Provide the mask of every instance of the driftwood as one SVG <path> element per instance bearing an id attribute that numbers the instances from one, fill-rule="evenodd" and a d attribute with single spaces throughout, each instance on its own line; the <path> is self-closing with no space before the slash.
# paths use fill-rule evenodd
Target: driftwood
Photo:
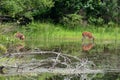
<path id="1" fill-rule="evenodd" d="M 105 68 L 101 69 L 97 68 L 93 61 L 89 61 L 87 58 L 83 59 L 79 59 L 78 57 L 66 54 L 60 53 L 61 52 L 45 51 L 41 51 L 37 52 L 31 52 L 15 53 L 7 54 L 0 57 L 1 62 L 0 62 L 3 67 L 4 65 L 4 68 L 8 71 L 3 74 L 7 76 L 12 75 L 22 74 L 31 73 L 37 73 L 35 74 L 42 73 L 47 73 L 45 72 L 59 74 L 71 75 L 76 74 L 74 75 L 81 74 L 93 74 L 109 72 L 120 71 L 120 70 L 114 69 L 103 69 Z M 43 59 L 37 59 L 33 56 L 36 55 L 42 55 Z M 45 56 L 48 54 L 50 55 L 54 55 L 52 56 L 44 57 Z M 11 61 L 12 58 L 15 61 Z M 2 60 L 3 58 L 4 60 L 4 61 Z M 29 57 L 30 55 L 30 59 Z M 22 56 L 24 57 L 21 57 Z"/>
<path id="2" fill-rule="evenodd" d="M 3 55 L 0 59 L 5 58 L 3 57 L 7 57 L 7 61 L 6 59 L 4 63 L 2 60 L 1 64 L 7 68 L 11 69 L 13 68 L 17 68 L 17 73 L 19 69 L 22 69 L 22 72 L 37 72 L 35 71 L 39 72 L 42 71 L 41 69 L 43 69 L 43 73 L 44 72 L 46 72 L 48 70 L 52 71 L 55 70 L 54 74 L 55 73 L 57 72 L 58 73 L 64 72 L 66 70 L 70 70 L 70 72 L 73 70 L 79 71 L 77 70 L 78 68 L 80 72 L 80 70 L 86 69 L 91 67 L 88 66 L 89 64 L 90 66 L 92 65 L 90 64 L 95 65 L 86 59 L 83 60 L 78 58 L 75 56 L 65 54 L 57 52 L 49 51 L 38 51 L 40 52 L 35 52 L 19 53 L 14 53 Z M 26 56 L 30 55 L 28 56 L 32 55 L 30 56 L 35 55 L 47 55 L 45 54 L 53 55 L 55 55 L 51 57 L 51 56 L 43 59 L 37 60 L 34 58 L 33 57 L 30 61 L 30 57 L 27 61 Z M 10 60 L 13 58 L 14 58 L 16 59 L 16 60 L 11 63 L 10 64 Z M 25 56 L 25 58 L 18 58 L 19 57 L 20 56 Z M 18 59 L 15 58 L 17 55 L 18 57 L 17 57 Z M 12 71 L 16 72 L 14 71 L 13 69 Z M 66 74 L 68 74 L 67 71 Z M 74 73 L 76 72 L 71 72 Z M 76 74 L 78 73 L 77 71 Z M 62 64 L 62 68 L 61 66 Z M 73 60 L 75 61 L 72 61 Z"/>

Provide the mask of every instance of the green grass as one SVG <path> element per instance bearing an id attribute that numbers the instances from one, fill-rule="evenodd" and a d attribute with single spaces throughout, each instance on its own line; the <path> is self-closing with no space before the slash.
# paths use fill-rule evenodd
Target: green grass
<path id="1" fill-rule="evenodd" d="M 58 25 L 54 25 L 50 23 L 33 23 L 27 26 L 30 28 L 27 30 L 24 28 L 21 29 L 20 27 L 20 31 L 24 33 L 27 39 L 26 40 L 27 45 L 34 47 L 49 47 L 57 45 L 60 45 L 62 43 L 70 43 L 72 42 L 77 43 L 81 43 L 82 34 L 82 32 L 87 31 L 88 31 L 92 32 L 95 37 L 96 41 L 96 42 L 107 41 L 105 42 L 109 41 L 113 41 L 117 39 L 119 40 L 120 39 L 119 35 L 120 37 L 120 29 L 116 27 L 117 28 L 109 27 L 103 27 L 105 28 L 101 27 L 89 26 L 86 28 L 82 28 L 82 27 L 72 30 L 63 28 L 63 26 Z"/>

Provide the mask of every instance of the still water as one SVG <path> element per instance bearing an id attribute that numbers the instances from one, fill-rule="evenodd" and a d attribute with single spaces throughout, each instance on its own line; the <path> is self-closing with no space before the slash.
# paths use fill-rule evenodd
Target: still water
<path id="1" fill-rule="evenodd" d="M 19 78 L 19 80 L 120 80 L 120 50 L 119 45 L 108 44 L 104 44 L 104 45 L 88 43 L 89 44 L 83 44 L 81 47 L 81 54 L 77 56 L 74 56 L 70 54 L 63 54 L 62 52 L 46 51 L 35 51 L 26 53 L 16 54 L 17 53 L 11 55 L 9 60 L 7 60 L 7 64 L 1 57 L 0 63 L 1 61 L 1 64 L 4 64 L 5 68 L 6 70 L 7 68 L 7 72 L 6 72 L 0 76 L 0 80 L 9 80 L 14 80 Z M 11 77 L 15 77 L 12 79 L 11 78 Z M 20 56 L 17 55 L 22 55 Z M 12 61 L 14 62 L 9 62 Z M 19 77 L 17 76 L 20 75 Z M 19 57 L 19 60 L 18 58 Z M 14 59 L 15 58 L 15 61 Z M 24 75 L 25 74 L 27 75 Z M 16 58 L 17 57 L 17 59 Z"/>

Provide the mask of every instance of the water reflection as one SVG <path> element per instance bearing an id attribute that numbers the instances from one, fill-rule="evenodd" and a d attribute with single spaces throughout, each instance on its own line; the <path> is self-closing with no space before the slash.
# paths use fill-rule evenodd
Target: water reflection
<path id="1" fill-rule="evenodd" d="M 47 72 L 54 75 L 50 76 L 52 77 L 48 77 L 45 79 L 43 80 L 120 80 L 120 72 L 118 72 L 118 71 L 120 68 L 120 63 L 119 65 L 120 60 L 119 57 L 120 59 L 119 53 L 117 54 L 113 54 L 113 52 L 109 51 L 112 53 L 108 53 L 109 47 L 109 46 L 113 47 L 113 45 L 99 45 L 92 43 L 88 42 L 90 43 L 86 43 L 82 44 L 82 50 L 85 51 L 94 51 L 95 48 L 96 49 L 97 49 L 96 51 L 99 49 L 103 49 L 103 50 L 107 48 L 107 52 L 97 52 L 91 54 L 84 54 L 79 57 L 78 56 L 74 56 L 69 54 L 62 54 L 57 52 L 53 52 L 53 53 L 49 51 L 46 51 L 46 53 L 41 51 L 40 53 L 38 52 L 31 52 L 30 54 L 35 56 L 30 56 L 30 58 L 34 57 L 34 60 L 28 61 L 27 60 L 26 56 L 24 57 L 27 62 L 22 61 L 24 62 L 21 65 L 20 63 L 19 70 L 18 69 L 19 73 L 21 70 L 21 73 L 23 69 L 23 72 L 27 71 L 32 72 L 39 72 L 43 73 Z M 88 69 L 93 70 L 96 72 L 95 70 L 98 69 L 102 69 L 104 73 L 105 74 L 95 73 L 85 73 L 85 71 L 89 71 L 90 70 Z M 56 72 L 57 67 L 58 68 L 60 68 L 57 73 L 54 73 L 52 72 L 54 71 Z M 113 69 L 117 69 L 117 74 L 115 71 L 113 73 Z M 55 68 L 52 68 L 51 70 L 51 66 L 53 66 L 53 64 Z M 94 62 L 95 66 L 95 69 L 93 63 L 91 62 Z M 24 54 L 27 55 L 28 58 L 28 54 Z M 41 69 L 41 67 L 43 68 L 45 69 Z M 35 59 L 36 57 L 37 56 L 37 59 Z M 41 80 L 41 79 L 42 78 L 38 79 Z M 64 72 L 61 71 L 63 70 Z M 76 72 L 77 74 L 74 73 Z M 69 74 L 64 74 L 67 73 Z M 93 50 L 93 46 L 94 48 Z M 2 60 L 1 62 L 3 62 Z M 13 66 L 12 64 L 11 66 Z M 22 68 L 22 70 L 20 69 Z M 26 80 L 25 78 L 24 80 Z M 38 80 L 37 78 L 36 80 Z M 39 53 L 39 56 L 38 55 Z M 39 57 L 39 60 L 38 58 Z M 72 70 L 71 69 L 72 67 Z M 16 69 L 15 70 L 16 72 Z M 68 70 L 65 70 L 66 69 Z M 72 72 L 72 75 L 71 73 Z M 81 73 L 82 72 L 84 73 Z M 65 75 L 62 75 L 63 74 Z"/>
<path id="2" fill-rule="evenodd" d="M 56 75 L 48 78 L 45 80 L 120 80 L 120 73 L 108 73 L 104 74 L 85 74 L 71 75 Z"/>
<path id="3" fill-rule="evenodd" d="M 91 50 L 94 46 L 94 43 L 83 43 L 82 45 L 82 49 L 83 51 L 87 51 Z"/>

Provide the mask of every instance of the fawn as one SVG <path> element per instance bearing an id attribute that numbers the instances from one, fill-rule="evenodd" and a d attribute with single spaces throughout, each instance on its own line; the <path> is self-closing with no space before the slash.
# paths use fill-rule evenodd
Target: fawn
<path id="1" fill-rule="evenodd" d="M 23 49 L 24 49 L 25 45 L 24 46 L 24 41 L 20 44 L 15 45 L 16 51 L 18 52 Z M 18 32 L 16 34 L 15 32 L 15 37 L 21 40 L 24 40 L 25 38 L 25 37 L 22 33 Z M 22 45 L 22 43 L 23 43 L 23 44 Z"/>
<path id="2" fill-rule="evenodd" d="M 15 32 L 15 37 L 21 40 L 24 40 L 25 38 L 25 37 L 22 33 L 18 32 L 16 34 Z"/>
<path id="3" fill-rule="evenodd" d="M 82 33 L 82 43 L 85 38 L 92 39 L 94 43 L 94 37 L 91 32 L 86 32 L 88 31 Z"/>

